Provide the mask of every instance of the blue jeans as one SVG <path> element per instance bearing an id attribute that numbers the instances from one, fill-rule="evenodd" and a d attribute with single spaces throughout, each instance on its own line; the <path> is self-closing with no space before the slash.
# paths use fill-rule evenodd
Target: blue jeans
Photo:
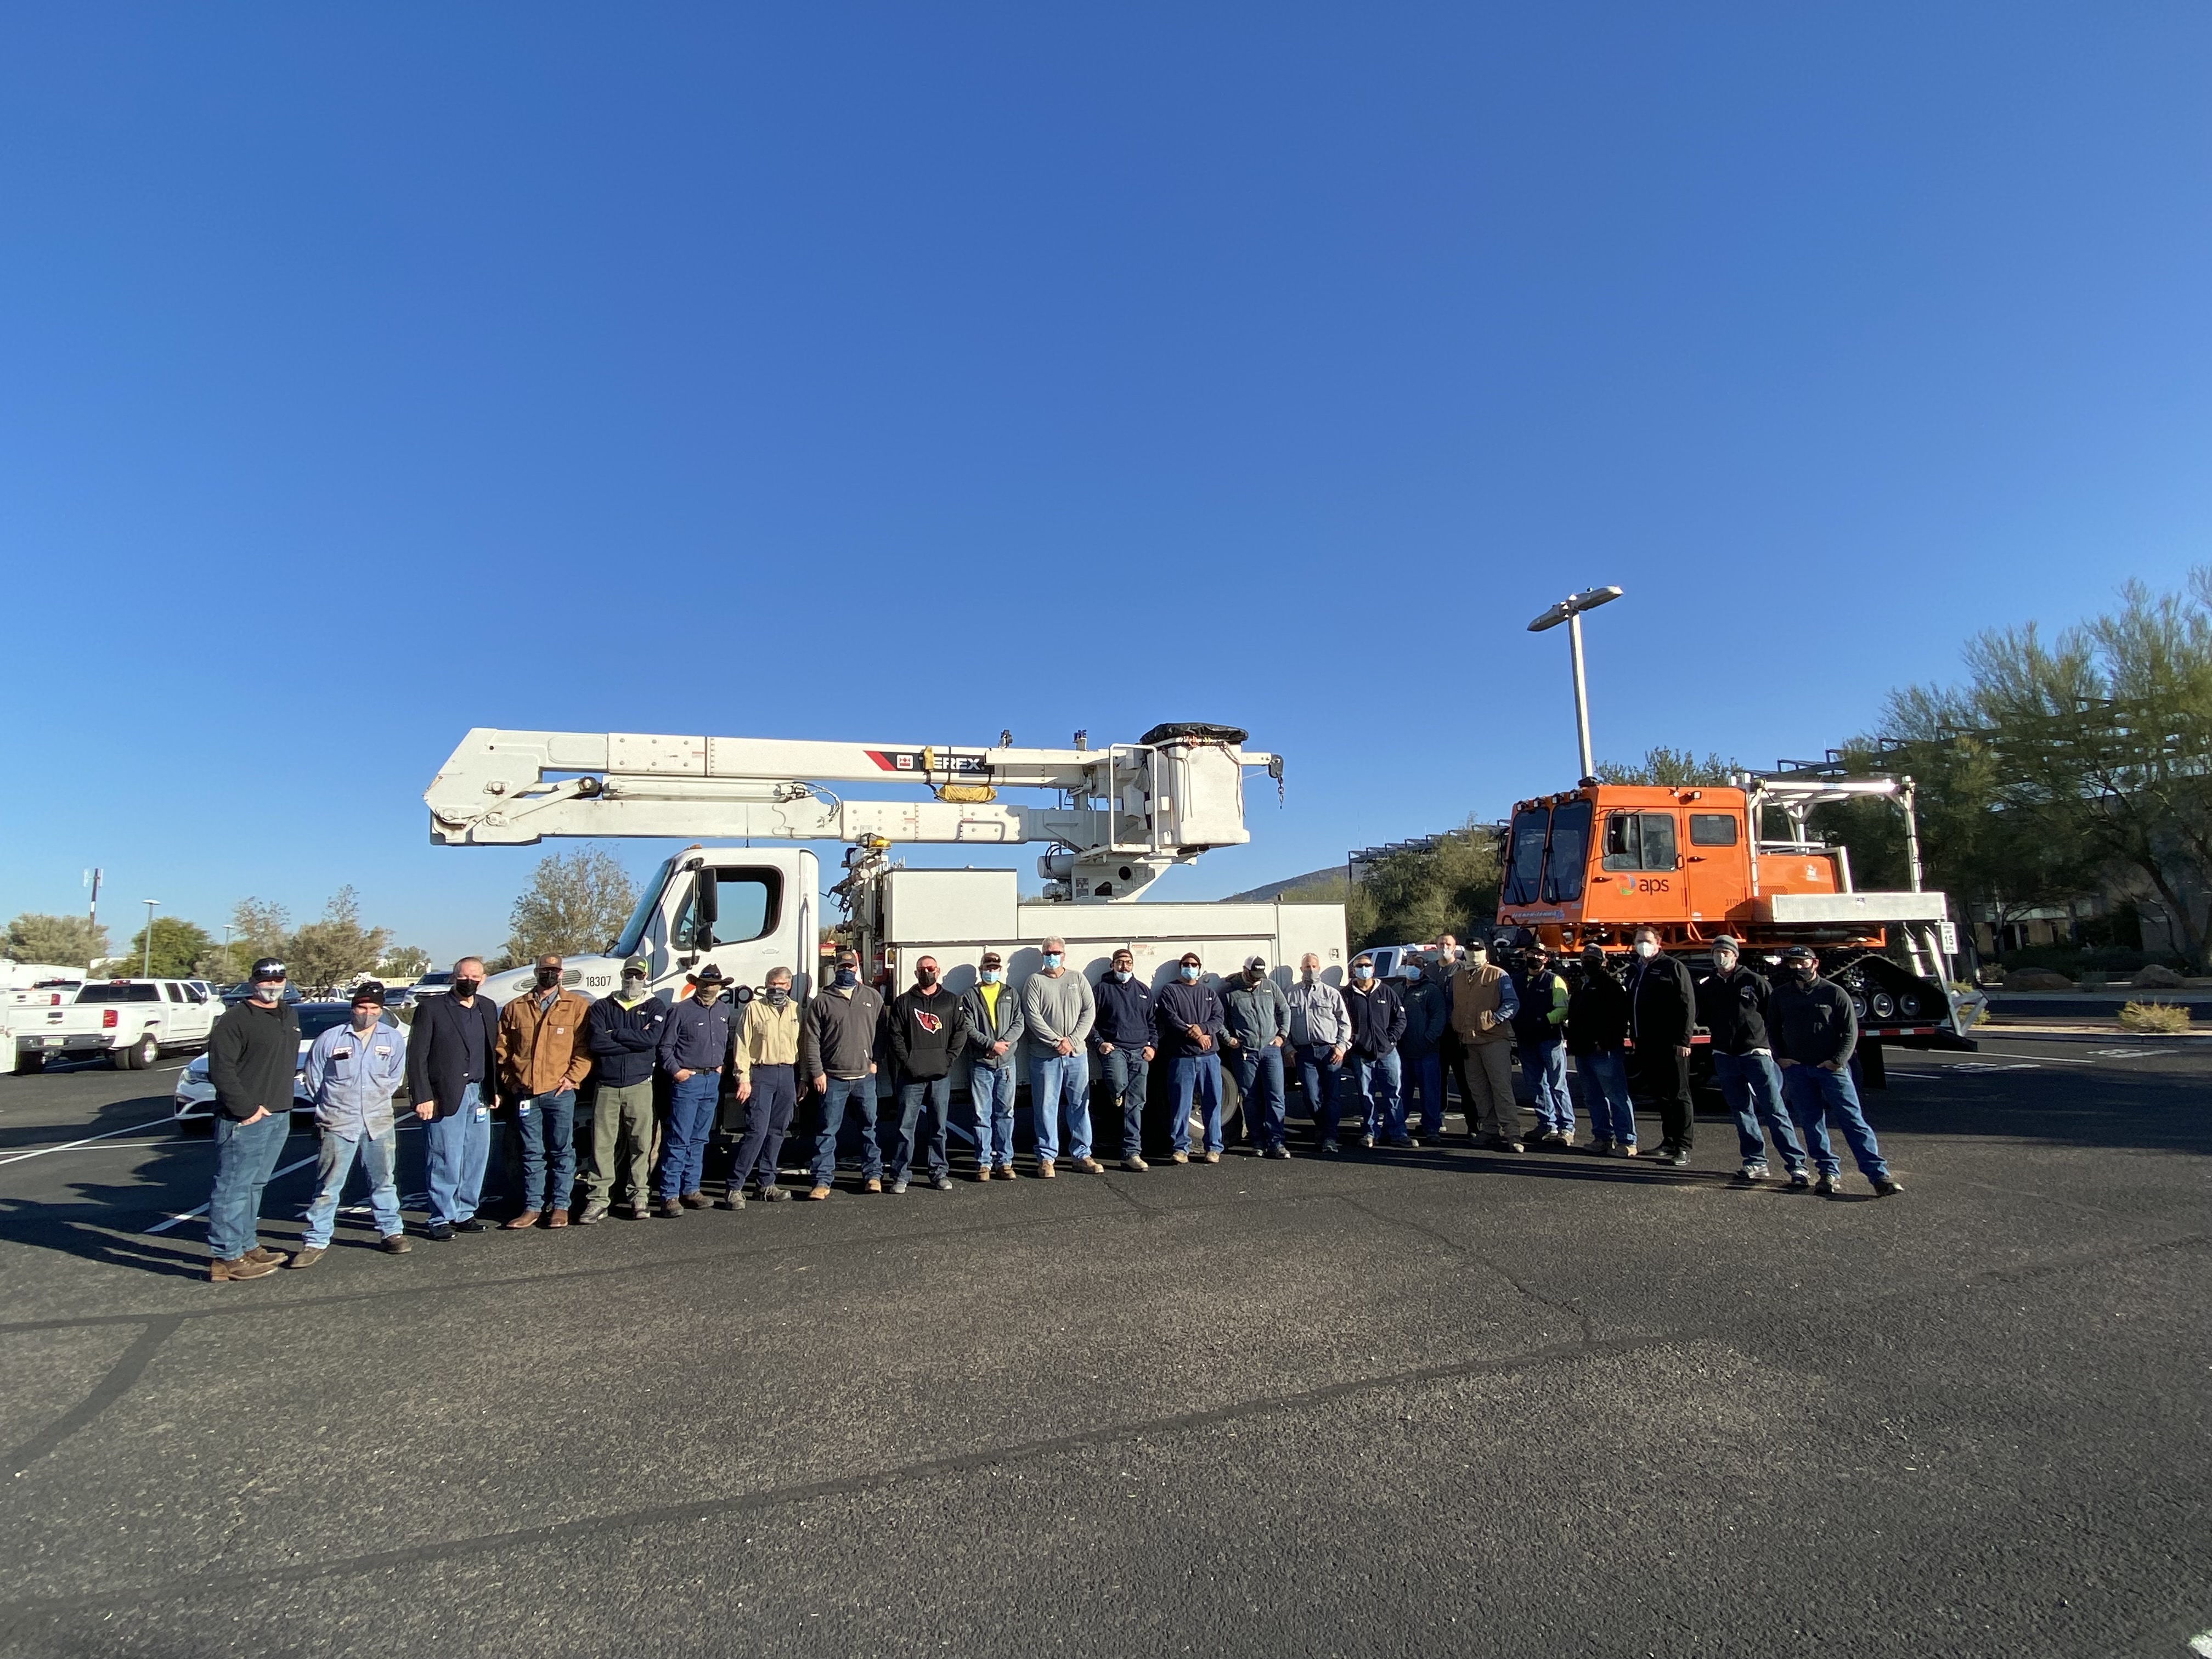
<path id="1" fill-rule="evenodd" d="M 719 1072 L 694 1071 L 689 1078 L 673 1082 L 670 1111 L 655 1186 L 656 1195 L 665 1200 L 699 1191 L 702 1181 L 705 1147 L 714 1124 L 720 1079 Z"/>
<path id="2" fill-rule="evenodd" d="M 434 1118 L 426 1124 L 426 1182 L 430 1220 L 451 1224 L 473 1218 L 478 1206 L 490 1147 L 489 1112 L 480 1102 L 479 1085 L 465 1085 L 455 1112 Z"/>
<path id="3" fill-rule="evenodd" d="M 746 1103 L 746 1125 L 728 1178 L 731 1193 L 741 1193 L 748 1181 L 757 1177 L 759 1188 L 765 1188 L 777 1185 L 781 1149 L 795 1113 L 797 1097 L 795 1066 L 762 1064 L 750 1068 L 751 1095 Z"/>
<path id="4" fill-rule="evenodd" d="M 1017 1079 L 1012 1066 L 975 1063 L 969 1069 L 970 1104 L 979 1169 L 1012 1167 Z"/>
<path id="5" fill-rule="evenodd" d="M 576 1096 L 572 1089 L 522 1098 L 517 1102 L 516 1120 L 522 1149 L 521 1201 L 525 1212 L 568 1207 L 575 1179 L 574 1134 Z"/>
<path id="6" fill-rule="evenodd" d="M 1401 1089 L 1401 1065 L 1395 1049 L 1375 1057 L 1352 1052 L 1346 1060 L 1354 1096 L 1360 1104 L 1363 1137 L 1381 1136 L 1392 1144 L 1402 1144 L 1407 1138 L 1404 1103 Z"/>
<path id="7" fill-rule="evenodd" d="M 1218 1152 L 1223 1149 L 1220 1069 L 1218 1054 L 1210 1052 L 1177 1056 L 1173 1061 L 1171 1072 L 1174 1102 L 1172 1142 L 1175 1151 L 1187 1154 L 1190 1151 L 1188 1122 L 1194 1091 L 1203 1113 L 1203 1150 Z"/>
<path id="8" fill-rule="evenodd" d="M 1637 1145 L 1632 1100 L 1629 1091 L 1624 1053 L 1617 1048 L 1577 1055 L 1574 1061 L 1575 1074 L 1583 1095 L 1583 1105 L 1598 1139 L 1631 1147 Z"/>
<path id="9" fill-rule="evenodd" d="M 1711 1055 L 1717 1083 L 1735 1115 L 1742 1159 L 1747 1167 L 1767 1164 L 1761 1123 L 1770 1131 L 1787 1169 L 1794 1173 L 1806 1167 L 1806 1153 L 1783 1103 L 1781 1073 L 1769 1054 L 1755 1053 L 1737 1056 L 1715 1051 Z"/>
<path id="10" fill-rule="evenodd" d="M 380 1134 L 363 1133 L 356 1139 L 325 1130 L 321 1138 L 319 1162 L 319 1190 L 308 1210 L 303 1243 L 307 1248 L 324 1249 L 330 1243 L 343 1190 L 358 1154 L 369 1188 L 369 1204 L 379 1236 L 387 1237 L 404 1231 L 394 1175 L 396 1128 L 387 1127 Z"/>
<path id="11" fill-rule="evenodd" d="M 1861 1172 L 1870 1181 L 1887 1180 L 1889 1172 L 1847 1073 L 1829 1072 L 1814 1065 L 1799 1064 L 1782 1071 L 1784 1092 L 1791 1115 L 1803 1135 L 1812 1158 L 1822 1175 L 1833 1176 L 1840 1172 L 1840 1164 L 1834 1153 L 1825 1126 L 1827 1115 L 1834 1114 Z"/>
<path id="12" fill-rule="evenodd" d="M 897 1093 L 898 1113 L 896 1120 L 884 1122 L 881 1137 L 888 1175 L 894 1182 L 906 1178 L 913 1163 L 916 1128 L 926 1109 L 930 1129 L 927 1161 L 927 1173 L 933 1178 L 949 1173 L 948 1139 L 951 1077 L 933 1079 L 901 1081 Z"/>
<path id="13" fill-rule="evenodd" d="M 1144 1060 L 1142 1045 L 1115 1044 L 1101 1056 L 1102 1068 L 1113 1097 L 1118 1104 L 1121 1121 L 1121 1152 L 1124 1159 L 1142 1155 L 1143 1116 L 1148 1093 L 1148 1063 Z"/>
<path id="14" fill-rule="evenodd" d="M 1338 1122 L 1338 1095 L 1341 1080 L 1341 1065 L 1330 1063 L 1331 1048 L 1328 1045 L 1308 1042 L 1298 1046 L 1297 1052 L 1301 1087 L 1305 1097 L 1307 1109 L 1315 1123 L 1318 1142 L 1326 1144 L 1335 1139 Z"/>
<path id="15" fill-rule="evenodd" d="M 1030 1059 L 1030 1074 L 1036 1153 L 1040 1163 L 1057 1161 L 1060 1116 L 1064 1109 L 1068 1125 L 1068 1157 L 1079 1162 L 1091 1155 L 1091 1127 L 1088 1102 L 1090 1075 L 1088 1054 L 1080 1048 L 1068 1055 L 1049 1054 Z"/>
<path id="16" fill-rule="evenodd" d="M 1442 1055 L 1435 1051 L 1417 1054 L 1409 1054 L 1401 1052 L 1407 1116 L 1411 1119 L 1414 1100 L 1418 1097 L 1420 1106 L 1419 1123 L 1421 1133 L 1432 1137 L 1441 1135 L 1445 1104 Z"/>
<path id="17" fill-rule="evenodd" d="M 1284 1145 L 1285 1117 L 1284 1049 L 1270 1044 L 1258 1048 L 1241 1047 L 1234 1055 L 1237 1079 L 1243 1098 L 1247 1139 L 1255 1146 L 1265 1151 Z"/>
<path id="18" fill-rule="evenodd" d="M 1572 1139 L 1576 1127 L 1574 1110 L 1566 1081 L 1565 1048 L 1563 1042 L 1518 1044 L 1517 1052 L 1523 1073 L 1528 1083 L 1532 1103 L 1541 1133 L 1559 1133 Z"/>
<path id="19" fill-rule="evenodd" d="M 823 1188 L 833 1185 L 837 1160 L 837 1144 L 848 1101 L 860 1117 L 861 1127 L 861 1172 L 864 1179 L 880 1180 L 882 1169 L 877 1132 L 876 1078 L 872 1075 L 854 1079 L 827 1078 L 822 1127 L 816 1136 L 811 1172 L 813 1185 Z"/>
<path id="20" fill-rule="evenodd" d="M 215 1119 L 218 1161 L 209 1210 L 208 1237 L 210 1252 L 216 1260 L 235 1261 L 257 1245 L 262 1194 L 291 1129 L 289 1104 L 250 1126 L 221 1114 Z"/>

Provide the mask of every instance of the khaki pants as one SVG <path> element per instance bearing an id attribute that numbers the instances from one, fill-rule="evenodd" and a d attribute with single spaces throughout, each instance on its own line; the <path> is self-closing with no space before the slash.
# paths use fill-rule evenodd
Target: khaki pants
<path id="1" fill-rule="evenodd" d="M 1510 1041 L 1502 1040 L 1471 1042 L 1467 1045 L 1464 1080 L 1471 1091 L 1465 1103 L 1470 1133 L 1477 1136 L 1518 1140 L 1518 1108 L 1512 1088 Z"/>
<path id="2" fill-rule="evenodd" d="M 627 1201 L 641 1206 L 650 1201 L 649 1171 L 655 1133 L 653 1081 L 649 1079 L 628 1085 L 599 1085 L 595 1094 L 591 1156 L 586 1181 L 588 1202 L 605 1203 L 615 1177 L 618 1139 L 627 1139 Z"/>

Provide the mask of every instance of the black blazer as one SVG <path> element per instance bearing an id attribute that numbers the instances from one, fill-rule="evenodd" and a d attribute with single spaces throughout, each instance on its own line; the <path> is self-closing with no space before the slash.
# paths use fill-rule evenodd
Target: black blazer
<path id="1" fill-rule="evenodd" d="M 495 1106 L 498 1011 L 489 997 L 478 993 L 466 1007 L 447 993 L 419 1000 L 406 1046 L 410 1094 L 414 1102 L 434 1101 L 440 1119 L 455 1115 L 466 1083 L 477 1082 L 480 1105 Z M 468 1054 L 467 1024 L 471 1020 L 481 1022 L 484 1074 L 472 1080 L 466 1074 Z"/>

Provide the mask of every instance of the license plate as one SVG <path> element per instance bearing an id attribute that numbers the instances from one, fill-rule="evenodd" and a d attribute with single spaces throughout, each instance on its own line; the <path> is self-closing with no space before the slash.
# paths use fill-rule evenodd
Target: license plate
<path id="1" fill-rule="evenodd" d="M 43 1040 L 46 1046 L 53 1047 L 60 1047 L 64 1045 L 66 1040 L 64 1036 L 57 1035 L 46 1036 Z"/>

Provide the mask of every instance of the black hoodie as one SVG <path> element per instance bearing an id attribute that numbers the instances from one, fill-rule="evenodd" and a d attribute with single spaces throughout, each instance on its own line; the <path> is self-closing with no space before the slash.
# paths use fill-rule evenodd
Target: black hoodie
<path id="1" fill-rule="evenodd" d="M 891 1000 L 888 1016 L 890 1049 L 903 1080 L 928 1082 L 949 1076 L 961 1028 L 959 998 L 940 984 L 932 994 L 924 994 L 919 988 L 911 988 Z"/>

